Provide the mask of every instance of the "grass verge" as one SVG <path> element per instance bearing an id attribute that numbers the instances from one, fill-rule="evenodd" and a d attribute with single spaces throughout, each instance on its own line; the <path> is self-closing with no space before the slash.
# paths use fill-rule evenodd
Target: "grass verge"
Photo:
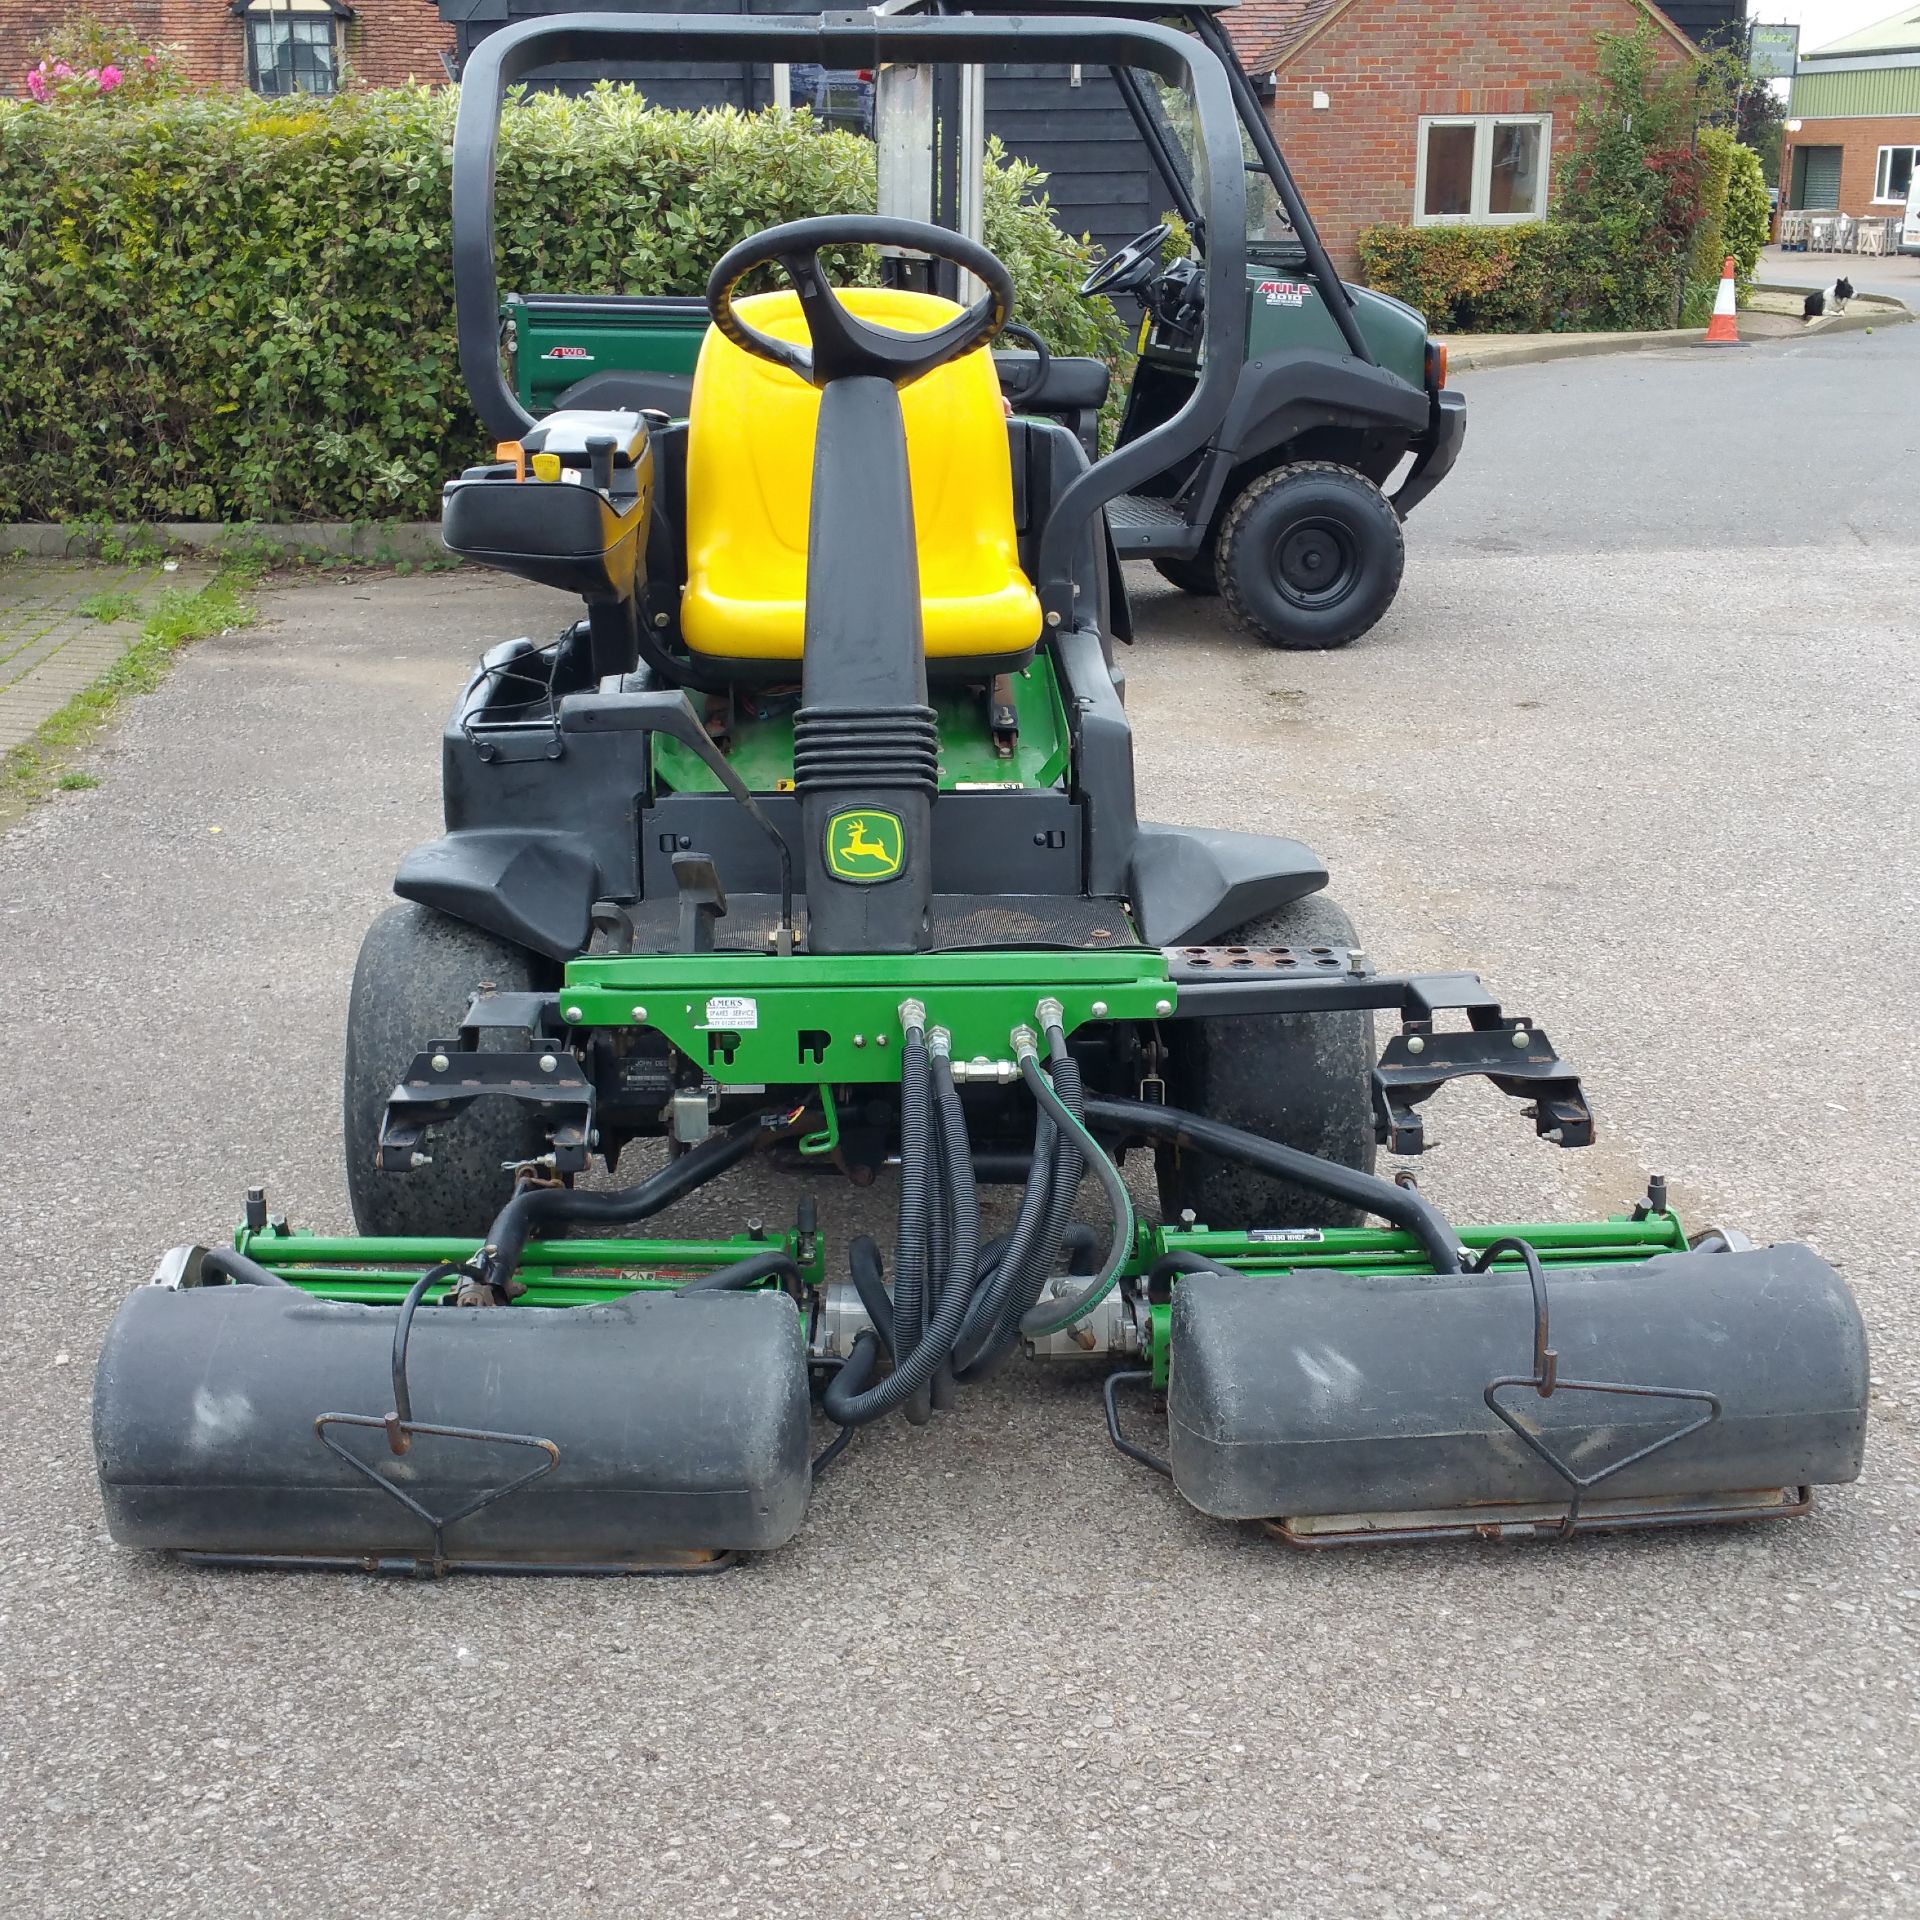
<path id="1" fill-rule="evenodd" d="M 77 791 L 99 784 L 95 776 L 64 771 L 69 761 L 95 738 L 127 698 L 150 690 L 162 681 L 175 653 L 193 641 L 252 624 L 256 614 L 244 596 L 253 576 L 229 570 L 199 589 L 167 589 L 158 596 L 144 620 L 140 637 L 101 677 L 43 722 L 32 737 L 0 757 L 0 826 L 5 826 L 52 790 Z M 100 612 L 91 601 L 81 609 L 102 620 L 126 617 L 122 611 Z M 124 600 L 127 596 L 96 596 L 96 601 Z"/>

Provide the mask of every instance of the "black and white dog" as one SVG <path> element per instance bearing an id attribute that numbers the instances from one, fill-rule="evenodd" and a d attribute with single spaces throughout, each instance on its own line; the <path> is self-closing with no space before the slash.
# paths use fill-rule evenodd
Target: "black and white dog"
<path id="1" fill-rule="evenodd" d="M 1836 314 L 1845 312 L 1846 305 L 1854 296 L 1855 290 L 1849 279 L 1842 275 L 1827 288 L 1814 290 L 1807 295 L 1803 307 L 1803 319 L 1810 320 L 1820 317 L 1830 309 Z"/>

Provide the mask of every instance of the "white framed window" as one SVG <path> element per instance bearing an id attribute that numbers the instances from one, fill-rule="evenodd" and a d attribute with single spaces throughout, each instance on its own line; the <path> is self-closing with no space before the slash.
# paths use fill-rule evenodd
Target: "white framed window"
<path id="1" fill-rule="evenodd" d="M 331 95 L 338 90 L 341 78 L 340 13 L 329 0 L 249 0 L 243 15 L 247 41 L 247 83 L 255 91 L 273 98 L 294 94 Z"/>
<path id="2" fill-rule="evenodd" d="M 1546 214 L 1551 137 L 1551 115 L 1492 115 L 1422 116 L 1419 122 L 1414 209 L 1414 224 L 1513 224 L 1540 219 Z"/>
<path id="3" fill-rule="evenodd" d="M 1883 146 L 1878 149 L 1875 174 L 1874 201 L 1902 206 L 1906 204 L 1920 151 L 1920 146 Z"/>

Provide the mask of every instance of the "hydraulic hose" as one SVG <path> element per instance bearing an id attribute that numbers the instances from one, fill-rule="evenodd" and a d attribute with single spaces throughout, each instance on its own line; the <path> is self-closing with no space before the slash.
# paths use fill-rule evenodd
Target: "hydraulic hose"
<path id="1" fill-rule="evenodd" d="M 1087 1121 L 1121 1134 L 1134 1133 L 1170 1140 L 1293 1182 L 1362 1209 L 1414 1235 L 1440 1274 L 1462 1271 L 1459 1242 L 1444 1217 L 1417 1191 L 1185 1110 L 1130 1099 L 1105 1097 L 1086 1102 Z"/>
<path id="2" fill-rule="evenodd" d="M 1005 1290 L 997 1290 L 988 1334 L 956 1372 L 963 1385 L 991 1378 L 1014 1352 L 1020 1340 L 1022 1319 L 1035 1305 L 1052 1274 L 1064 1242 L 1070 1238 L 1091 1244 L 1091 1230 L 1068 1227 L 1084 1164 L 1079 1148 L 1056 1124 L 1044 1106 L 1037 1106 L 1037 1132 L 1044 1131 L 1050 1145 L 1045 1177 L 1046 1210 L 1028 1261 L 1020 1272 L 1006 1275 Z M 1057 1093 L 1068 1108 L 1078 1114 L 1083 1101 L 1079 1067 L 1068 1049 L 1063 1026 L 1057 1018 L 1046 1019 L 1052 1077 Z"/>
<path id="3" fill-rule="evenodd" d="M 674 1290 L 682 1294 L 710 1291 L 743 1290 L 775 1277 L 797 1283 L 802 1277 L 797 1263 L 781 1249 L 770 1248 L 699 1276 Z"/>
<path id="4" fill-rule="evenodd" d="M 826 1416 L 843 1426 L 863 1425 L 901 1407 L 930 1383 L 937 1369 L 950 1355 L 972 1293 L 968 1284 L 940 1285 L 937 1308 L 912 1351 L 898 1356 L 894 1370 L 876 1385 L 862 1390 L 859 1384 L 867 1369 L 855 1366 L 860 1347 L 828 1385 L 821 1403 Z M 971 1276 L 978 1259 L 978 1205 L 963 1111 L 944 1056 L 931 1062 L 938 1144 L 953 1191 L 952 1273 Z M 895 1315 L 898 1328 L 900 1317 L 896 1290 Z M 936 1285 L 947 1276 L 935 1276 Z"/>
<path id="5" fill-rule="evenodd" d="M 1035 1054 L 1027 1049 L 1020 1058 L 1022 1076 L 1036 1100 L 1049 1111 L 1064 1135 L 1078 1148 L 1106 1192 L 1112 1215 L 1112 1231 L 1107 1255 L 1095 1277 L 1085 1286 L 1072 1293 L 1039 1300 L 1022 1315 L 1018 1323 L 1020 1333 L 1032 1339 L 1059 1332 L 1085 1317 L 1113 1288 L 1133 1242 L 1134 1218 L 1131 1200 L 1117 1167 L 1042 1073 Z M 1089 1114 L 1101 1103 L 1087 1102 Z"/>
<path id="6" fill-rule="evenodd" d="M 269 1287 L 289 1287 L 293 1284 L 248 1256 L 231 1249 L 204 1249 L 200 1264 L 201 1275 L 209 1274 L 233 1284 Z"/>
<path id="7" fill-rule="evenodd" d="M 1147 1277 L 1147 1290 L 1150 1295 L 1162 1284 L 1169 1283 L 1176 1275 L 1203 1272 L 1221 1273 L 1238 1278 L 1238 1270 L 1209 1257 L 1190 1250 L 1178 1249 L 1165 1253 L 1156 1260 Z"/>
<path id="8" fill-rule="evenodd" d="M 937 1173 L 930 1151 L 930 1109 L 931 1071 L 922 1018 L 905 1018 L 903 1024 L 901 1123 L 901 1196 L 896 1238 L 892 1306 L 895 1337 L 888 1344 L 897 1362 L 918 1347 L 927 1319 L 925 1276 L 926 1242 L 930 1213 L 937 1200 Z M 909 1409 L 908 1419 L 923 1423 L 927 1414 L 916 1407 Z"/>
<path id="9" fill-rule="evenodd" d="M 877 1245 L 871 1237 L 863 1234 L 853 1240 L 849 1248 L 849 1263 L 852 1280 L 880 1344 L 890 1357 L 897 1351 L 894 1305 L 886 1290 L 882 1265 Z"/>
<path id="10" fill-rule="evenodd" d="M 1045 1222 L 1051 1210 L 1058 1130 L 1043 1109 L 1037 1109 L 1035 1135 L 1023 1194 L 1012 1231 L 982 1251 L 980 1281 L 955 1346 L 955 1377 L 964 1383 L 973 1377 L 972 1369 L 998 1337 L 1003 1310 L 1028 1268 L 1042 1264 L 1036 1258 Z"/>
<path id="11" fill-rule="evenodd" d="M 1010 1353 L 1020 1337 L 1020 1322 L 1038 1301 L 1064 1245 L 1070 1240 L 1091 1242 L 1091 1230 L 1068 1225 L 1085 1167 L 1085 1157 L 1073 1137 L 1056 1127 L 1056 1147 L 1050 1208 L 1042 1240 L 1047 1253 L 1044 1263 L 1030 1276 L 1028 1286 L 1011 1300 L 1002 1318 L 1003 1353 Z M 1056 1021 L 1047 1026 L 1050 1054 L 1049 1069 L 1055 1093 L 1075 1117 L 1083 1113 L 1084 1095 L 1079 1065 L 1068 1049 L 1063 1027 Z M 1069 1272 L 1087 1272 L 1070 1264 Z"/>
<path id="12" fill-rule="evenodd" d="M 646 1219 L 748 1157 L 764 1137 L 764 1119 L 757 1114 L 700 1143 L 640 1184 L 625 1189 L 594 1191 L 565 1188 L 521 1188 L 496 1217 L 479 1256 L 485 1279 L 497 1289 L 515 1274 L 527 1244 L 537 1228 L 624 1224 Z"/>
<path id="13" fill-rule="evenodd" d="M 973 1299 L 981 1267 L 979 1202 L 971 1149 L 964 1113 L 945 1052 L 935 1054 L 933 1068 L 941 1146 L 942 1184 L 947 1206 L 948 1241 L 945 1260 L 937 1270 L 943 1272 L 940 1324 L 946 1325 L 949 1304 L 957 1309 L 926 1392 L 930 1410 L 949 1410 L 958 1396 L 953 1371 L 953 1349 L 966 1313 Z"/>

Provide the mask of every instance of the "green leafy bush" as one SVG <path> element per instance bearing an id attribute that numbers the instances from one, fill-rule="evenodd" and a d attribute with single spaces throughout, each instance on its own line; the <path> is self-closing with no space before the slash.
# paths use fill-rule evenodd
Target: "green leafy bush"
<path id="1" fill-rule="evenodd" d="M 1363 230 L 1357 239 L 1362 275 L 1368 285 L 1404 300 L 1426 314 L 1430 328 L 1443 332 L 1541 331 L 1553 327 L 1555 315 L 1553 290 L 1561 233 L 1552 222 L 1501 227 L 1409 227 L 1383 224 Z"/>
<path id="2" fill-rule="evenodd" d="M 458 375 L 447 224 L 454 92 L 411 88 L 274 102 L 240 94 L 176 99 L 102 115 L 0 102 L 0 445 L 0 519 L 130 518 L 263 521 L 432 515 L 441 481 L 484 450 Z M 785 219 L 873 207 L 872 147 L 798 116 L 652 112 L 631 89 L 602 87 L 581 98 L 534 94 L 508 106 L 502 140 L 496 245 L 503 290 L 699 293 L 718 255 L 742 236 Z M 986 239 L 1015 274 L 1022 318 L 1062 351 L 1113 354 L 1121 342 L 1111 308 L 1074 297 L 1090 251 L 1054 228 L 1036 169 L 994 154 L 986 185 Z"/>
<path id="3" fill-rule="evenodd" d="M 1765 178 L 1763 157 L 1749 146 L 1735 146 L 1728 178 L 1723 233 L 1725 251 L 1733 256 L 1742 298 L 1750 285 L 1771 232 L 1772 210 Z"/>
<path id="4" fill-rule="evenodd" d="M 1728 186 L 1738 143 L 1730 129 L 1710 126 L 1699 131 L 1695 145 L 1699 160 L 1695 221 L 1690 248 L 1683 325 L 1704 325 L 1712 310 L 1727 255 L 1725 231 Z"/>

